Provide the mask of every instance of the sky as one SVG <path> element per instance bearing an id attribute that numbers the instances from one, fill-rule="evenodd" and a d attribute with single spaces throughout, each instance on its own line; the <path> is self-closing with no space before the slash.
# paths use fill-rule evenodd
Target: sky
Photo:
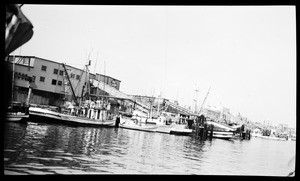
<path id="1" fill-rule="evenodd" d="M 268 121 L 273 125 L 284 123 L 292 127 L 296 127 L 296 29 L 295 6 L 135 6 L 81 5 L 30 5 L 26 4 L 21 7 L 23 12 L 32 23 L 34 27 L 34 35 L 30 41 L 14 52 L 15 55 L 28 55 L 65 63 L 83 69 L 89 58 L 92 64 L 89 71 L 108 75 L 121 81 L 120 90 L 126 94 L 156 96 L 160 95 L 165 98 L 178 101 L 181 106 L 195 108 L 195 99 L 199 110 L 204 101 L 203 105 L 223 106 L 229 108 L 233 114 L 239 113 L 253 121 L 261 122 Z M 204 102 L 207 92 L 208 96 Z"/>

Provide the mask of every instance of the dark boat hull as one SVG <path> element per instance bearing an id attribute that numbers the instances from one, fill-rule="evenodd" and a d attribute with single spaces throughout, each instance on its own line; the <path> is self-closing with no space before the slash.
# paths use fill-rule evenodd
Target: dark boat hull
<path id="1" fill-rule="evenodd" d="M 35 122 L 53 124 L 57 124 L 75 126 L 94 127 L 114 127 L 115 125 L 115 121 L 111 120 L 108 122 L 103 122 L 95 120 L 91 120 L 87 118 L 72 116 L 68 115 L 64 115 L 57 113 L 57 115 L 51 114 L 34 113 L 30 113 L 29 116 L 29 120 Z"/>
<path id="2" fill-rule="evenodd" d="M 170 133 L 170 134 L 177 135 L 187 136 L 192 135 L 192 132 L 184 132 L 171 130 Z"/>

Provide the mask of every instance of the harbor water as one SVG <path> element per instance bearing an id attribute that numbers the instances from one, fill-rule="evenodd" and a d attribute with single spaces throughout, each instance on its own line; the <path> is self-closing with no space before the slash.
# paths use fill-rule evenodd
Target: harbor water
<path id="1" fill-rule="evenodd" d="M 278 141 L 252 137 L 251 140 L 230 140 L 214 139 L 210 141 L 201 141 L 191 136 L 181 136 L 132 130 L 120 128 L 102 128 L 80 127 L 69 127 L 71 126 L 29 122 L 27 123 L 5 123 L 4 132 L 4 174 L 8 175 L 21 174 L 174 174 L 221 175 L 244 175 L 267 176 L 287 176 L 288 173 L 295 170 L 296 141 Z"/>

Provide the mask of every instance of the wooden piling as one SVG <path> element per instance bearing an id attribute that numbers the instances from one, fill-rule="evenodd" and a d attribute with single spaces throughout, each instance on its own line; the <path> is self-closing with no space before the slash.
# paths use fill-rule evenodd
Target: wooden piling
<path id="1" fill-rule="evenodd" d="M 204 128 L 202 126 L 199 131 L 200 136 L 200 140 L 203 141 L 204 139 Z"/>
<path id="2" fill-rule="evenodd" d="M 207 124 L 205 123 L 204 125 L 202 137 L 203 137 L 203 141 L 207 139 L 207 135 L 208 133 L 207 128 Z"/>
<path id="3" fill-rule="evenodd" d="M 246 133 L 244 132 L 242 132 L 242 139 L 244 140 L 246 137 Z"/>
<path id="4" fill-rule="evenodd" d="M 213 136 L 213 131 L 214 125 L 211 125 L 210 128 L 210 140 L 212 140 Z"/>
<path id="5" fill-rule="evenodd" d="M 199 136 L 199 130 L 200 132 L 199 124 L 198 120 L 196 120 L 195 133 L 195 137 L 198 138 Z"/>
<path id="6" fill-rule="evenodd" d="M 120 117 L 118 116 L 117 115 L 116 120 L 115 127 L 118 128 L 119 126 L 120 121 Z"/>
<path id="7" fill-rule="evenodd" d="M 251 138 L 251 130 L 249 130 L 249 141 Z"/>

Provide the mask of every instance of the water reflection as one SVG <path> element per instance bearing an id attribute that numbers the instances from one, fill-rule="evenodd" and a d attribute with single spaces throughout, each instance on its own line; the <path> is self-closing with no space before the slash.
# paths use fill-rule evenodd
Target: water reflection
<path id="1" fill-rule="evenodd" d="M 295 155 L 295 142 L 282 142 L 259 139 L 253 139 L 249 141 L 244 141 L 238 140 L 230 141 L 215 139 L 211 141 L 201 141 L 192 137 L 171 135 L 167 134 L 153 133 L 117 128 L 96 128 L 74 127 L 59 125 L 38 124 L 29 122 L 28 124 L 10 123 L 5 124 L 4 155 L 4 160 L 5 174 L 116 174 L 179 174 L 232 175 L 236 174 L 241 175 L 285 175 L 292 170 L 286 166 L 291 157 Z"/>

